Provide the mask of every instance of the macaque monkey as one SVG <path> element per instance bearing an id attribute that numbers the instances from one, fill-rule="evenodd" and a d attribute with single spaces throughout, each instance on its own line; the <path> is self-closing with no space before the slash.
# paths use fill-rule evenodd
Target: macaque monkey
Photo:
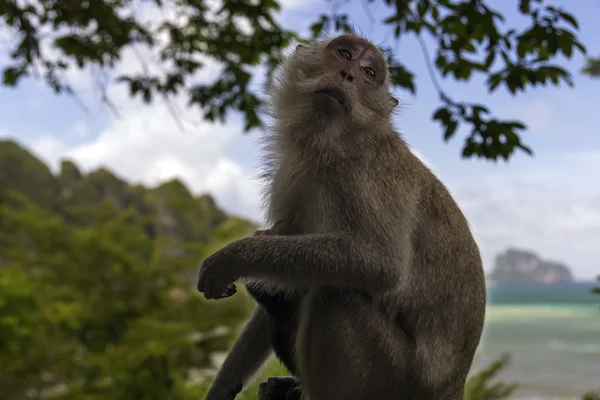
<path id="1" fill-rule="evenodd" d="M 335 38 L 301 45 L 282 63 L 269 92 L 273 124 L 267 132 L 264 145 L 267 216 L 270 223 L 281 220 L 295 228 L 278 233 L 279 227 L 229 244 L 202 261 L 197 288 L 208 299 L 226 298 L 235 292 L 234 282 L 242 278 L 259 304 L 219 371 L 206 400 L 232 400 L 274 350 L 295 377 L 272 378 L 261 385 L 261 400 L 287 399 L 324 400 L 462 400 L 465 382 L 482 332 L 486 301 L 485 283 L 480 253 L 465 217 L 445 186 L 412 152 L 392 124 L 392 116 L 398 101 L 391 95 L 387 63 L 378 48 L 363 37 L 347 34 Z"/>

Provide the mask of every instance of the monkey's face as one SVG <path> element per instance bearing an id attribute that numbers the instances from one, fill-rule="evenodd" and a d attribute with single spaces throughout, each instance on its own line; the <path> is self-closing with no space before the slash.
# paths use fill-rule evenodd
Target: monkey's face
<path id="1" fill-rule="evenodd" d="M 352 123 L 367 124 L 389 119 L 397 101 L 389 92 L 388 69 L 386 62 L 378 48 L 365 39 L 351 35 L 342 35 L 328 42 L 298 46 L 285 68 L 288 72 L 286 93 L 294 93 L 288 100 L 305 110 L 339 122 L 340 119 Z"/>

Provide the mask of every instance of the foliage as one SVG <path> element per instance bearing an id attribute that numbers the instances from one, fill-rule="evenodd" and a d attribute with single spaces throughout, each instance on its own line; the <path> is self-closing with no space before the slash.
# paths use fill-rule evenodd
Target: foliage
<path id="1" fill-rule="evenodd" d="M 38 393 L 46 398 L 75 399 L 184 398 L 187 383 L 196 369 L 210 366 L 212 352 L 227 350 L 233 329 L 248 315 L 251 305 L 243 296 L 216 303 L 201 300 L 186 276 L 205 252 L 188 245 L 185 257 L 171 257 L 162 251 L 173 244 L 168 238 L 147 236 L 143 225 L 151 221 L 134 220 L 132 210 L 119 211 L 109 202 L 97 210 L 94 223 L 87 227 L 66 224 L 62 218 L 43 210 L 23 196 L 9 194 L 0 209 L 1 232 L 0 239 L 0 316 L 1 339 L 0 362 L 4 367 L 0 378 L 1 398 L 12 399 L 25 398 L 25 391 Z"/>
<path id="2" fill-rule="evenodd" d="M 517 386 L 514 384 L 507 384 L 500 382 L 490 383 L 507 364 L 509 361 L 509 356 L 505 355 L 499 359 L 493 362 L 487 367 L 470 377 L 465 386 L 465 391 L 464 400 L 496 400 L 510 398 L 511 394 L 516 390 Z"/>
<path id="3" fill-rule="evenodd" d="M 0 140 L 0 188 L 12 189 L 24 194 L 46 207 L 50 208 L 54 207 L 53 201 L 58 197 L 59 191 L 59 186 L 50 170 L 45 164 L 12 141 Z"/>
<path id="4" fill-rule="evenodd" d="M 12 142 L 0 143 L 0 151 L 12 164 L 0 164 L 0 175 L 6 178 L 6 185 L 0 186 L 0 366 L 0 399 L 147 399 L 194 399 L 205 383 L 205 369 L 213 367 L 214 354 L 228 349 L 235 335 L 235 330 L 251 311 L 254 303 L 244 294 L 219 302 L 207 302 L 196 293 L 193 282 L 197 271 L 197 262 L 215 248 L 254 231 L 255 225 L 227 216 L 205 197 L 188 199 L 187 208 L 170 208 L 169 191 L 163 186 L 161 191 L 132 187 L 105 170 L 83 176 L 74 164 L 64 161 L 60 176 L 54 177 L 41 162 Z M 178 238 L 185 229 L 176 224 L 182 214 L 196 218 L 205 231 L 187 241 Z M 35 186 L 42 179 L 55 189 L 52 196 L 39 203 L 27 194 L 36 195 Z M 159 203 L 163 206 L 161 213 L 141 212 Z M 170 230 L 160 229 L 169 222 Z M 240 229 L 231 231 L 232 223 Z M 53 203 L 52 209 L 43 205 Z M 140 193 L 147 197 L 135 197 Z"/>
<path id="5" fill-rule="evenodd" d="M 583 73 L 592 77 L 599 78 L 600 78 L 600 58 L 588 58 L 586 62 L 586 64 L 582 70 Z"/>
<path id="6" fill-rule="evenodd" d="M 588 393 L 583 396 L 585 397 L 582 397 L 582 400 L 600 400 L 600 389 L 599 391 L 593 392 Z"/>
<path id="7" fill-rule="evenodd" d="M 502 86 L 513 94 L 524 91 L 530 86 L 565 83 L 572 85 L 571 74 L 552 62 L 560 53 L 569 58 L 577 50 L 585 53 L 585 49 L 567 25 L 574 29 L 579 29 L 576 19 L 564 10 L 551 5 L 543 6 L 543 1 L 522 0 L 518 2 L 518 11 L 530 21 L 531 25 L 521 31 L 511 28 L 505 30 L 500 27 L 505 18 L 483 1 L 467 1 L 455 2 L 441 1 L 409 1 L 395 2 L 394 14 L 385 19 L 383 23 L 393 29 L 395 37 L 413 34 L 419 38 L 424 54 L 429 57 L 422 38 L 426 33 L 432 36 L 438 44 L 434 59 L 434 66 L 443 77 L 450 76 L 459 81 L 467 81 L 478 73 L 484 76 L 488 91 L 492 93 Z M 467 138 L 462 154 L 465 157 L 477 156 L 492 159 L 503 158 L 507 160 L 516 148 L 531 154 L 531 149 L 522 143 L 517 132 L 525 129 L 525 125 L 517 121 L 503 121 L 488 117 L 491 111 L 482 104 L 468 103 L 455 100 L 441 88 L 432 71 L 430 72 L 443 105 L 434 112 L 433 119 L 439 121 L 444 131 L 444 141 L 454 136 L 460 123 L 471 127 L 471 133 Z M 415 91 L 411 73 L 395 60 L 391 60 L 397 72 L 392 75 L 394 83 L 411 91 Z M 320 21 L 311 27 L 316 35 L 324 28 L 340 25 L 346 27 L 347 15 L 336 16 L 332 19 L 323 14 Z"/>
<path id="8" fill-rule="evenodd" d="M 254 66 L 266 66 L 269 77 L 273 68 L 292 39 L 308 39 L 282 28 L 274 19 L 281 6 L 276 0 L 222 0 L 216 3 L 202 0 L 157 0 L 138 3 L 131 0 L 102 0 L 72 1 L 56 0 L 20 2 L 13 0 L 0 0 L 0 17 L 14 31 L 16 40 L 11 49 L 11 64 L 4 69 L 4 85 L 15 86 L 24 77 L 43 70 L 43 79 L 57 92 L 75 93 L 62 73 L 70 66 L 112 68 L 125 51 L 147 46 L 157 58 L 152 63 L 158 70 L 149 68 L 149 60 L 140 60 L 143 65 L 142 73 L 118 76 L 117 81 L 128 84 L 132 96 L 139 96 L 146 102 L 169 98 L 177 93 L 185 93 L 190 104 L 200 106 L 206 120 L 224 120 L 230 111 L 241 111 L 245 120 L 245 131 L 258 127 L 262 124 L 261 106 L 264 100 L 250 85 Z M 504 17 L 492 8 L 489 0 L 405 0 L 401 1 L 377 0 L 383 2 L 390 15 L 380 21 L 397 38 L 413 35 L 418 39 L 428 63 L 432 80 L 439 93 L 441 106 L 434 111 L 433 118 L 442 125 L 444 141 L 453 138 L 461 125 L 469 130 L 462 152 L 462 157 L 509 158 L 516 149 L 531 154 L 531 149 L 522 142 L 520 135 L 527 127 L 520 121 L 494 119 L 486 105 L 458 100 L 442 89 L 435 74 L 465 82 L 480 74 L 490 94 L 503 88 L 513 95 L 539 85 L 572 84 L 571 74 L 555 62 L 562 56 L 569 58 L 577 51 L 585 53 L 585 48 L 577 38 L 578 24 L 576 18 L 565 10 L 541 0 L 515 0 L 518 11 L 529 23 L 524 29 L 503 25 Z M 333 33 L 350 30 L 352 22 L 349 15 L 337 12 L 343 3 L 364 1 L 372 5 L 376 0 L 329 0 L 333 13 L 321 15 L 310 27 L 314 38 L 326 31 Z M 392 82 L 397 86 L 415 94 L 414 73 L 390 54 Z M 220 75 L 210 83 L 191 83 L 207 62 L 217 62 L 222 68 Z M 424 37 L 432 37 L 437 45 L 432 62 L 424 43 Z M 155 18 L 142 20 L 139 5 L 156 7 L 148 10 Z M 104 89 L 101 99 L 110 102 Z"/>

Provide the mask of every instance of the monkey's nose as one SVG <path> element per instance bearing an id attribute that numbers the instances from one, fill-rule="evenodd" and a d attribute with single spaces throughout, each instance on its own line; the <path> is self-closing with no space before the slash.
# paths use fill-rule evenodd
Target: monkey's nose
<path id="1" fill-rule="evenodd" d="M 353 82 L 354 78 L 353 74 L 345 70 L 341 70 L 340 73 L 340 74 L 344 80 L 348 80 L 349 82 Z"/>

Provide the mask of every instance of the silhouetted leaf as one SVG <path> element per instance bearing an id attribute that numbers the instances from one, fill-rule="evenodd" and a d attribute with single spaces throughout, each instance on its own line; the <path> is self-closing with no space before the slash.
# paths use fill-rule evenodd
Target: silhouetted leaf
<path id="1" fill-rule="evenodd" d="M 42 79 L 56 92 L 74 93 L 61 73 L 70 66 L 112 68 L 126 50 L 146 45 L 158 55 L 158 67 L 151 70 L 141 61 L 143 72 L 120 77 L 117 82 L 128 85 L 131 96 L 139 96 L 146 103 L 178 94 L 188 95 L 189 104 L 198 106 L 204 118 L 210 121 L 225 121 L 230 112 L 240 112 L 245 120 L 244 129 L 249 130 L 262 126 L 263 92 L 250 86 L 252 68 L 261 65 L 267 68 L 267 82 L 271 79 L 273 69 L 293 39 L 306 39 L 280 26 L 275 20 L 281 5 L 275 0 L 222 0 L 214 17 L 208 3 L 203 0 L 175 0 L 169 4 L 169 13 L 160 0 L 149 3 L 158 6 L 158 22 L 151 25 L 144 22 L 130 0 L 83 2 L 56 0 L 25 2 L 0 0 L 0 15 L 5 23 L 16 32 L 16 39 L 9 49 L 11 60 L 4 70 L 3 81 L 6 86 L 14 86 L 35 68 L 43 67 Z M 434 61 L 429 74 L 465 81 L 482 76 L 490 93 L 504 88 L 513 95 L 541 85 L 573 84 L 570 72 L 553 62 L 560 56 L 572 57 L 576 52 L 585 53 L 585 48 L 573 30 L 579 29 L 577 19 L 565 9 L 546 4 L 544 0 L 514 0 L 524 23 L 507 21 L 484 0 L 429 1 L 417 0 L 395 1 L 383 0 L 391 13 L 379 21 L 396 37 L 430 34 L 435 42 L 433 49 L 422 49 Z M 506 144 L 500 138 L 513 133 L 518 136 L 520 128 L 489 117 L 482 118 L 482 112 L 451 98 L 438 82 L 434 82 L 443 102 L 450 106 L 452 118 L 442 121 L 445 139 L 450 139 L 463 125 L 473 133 L 464 139 L 474 141 L 464 154 L 507 159 L 515 149 L 529 149 L 516 140 Z M 333 33 L 352 31 L 353 22 L 340 6 L 322 14 L 308 27 L 312 38 L 320 38 L 324 32 Z M 414 94 L 417 90 L 412 72 L 389 53 L 391 83 Z M 204 67 L 197 56 L 209 59 L 223 67 L 220 76 L 198 85 L 191 78 Z M 41 50 L 44 36 L 40 32 L 58 32 L 51 42 L 59 56 L 51 58 Z M 590 59 L 582 72 L 592 76 L 600 76 L 597 60 Z M 167 15 L 186 15 L 175 24 Z M 235 19 L 243 20 L 248 29 L 242 27 Z M 358 4 L 360 0 L 347 0 Z"/>

